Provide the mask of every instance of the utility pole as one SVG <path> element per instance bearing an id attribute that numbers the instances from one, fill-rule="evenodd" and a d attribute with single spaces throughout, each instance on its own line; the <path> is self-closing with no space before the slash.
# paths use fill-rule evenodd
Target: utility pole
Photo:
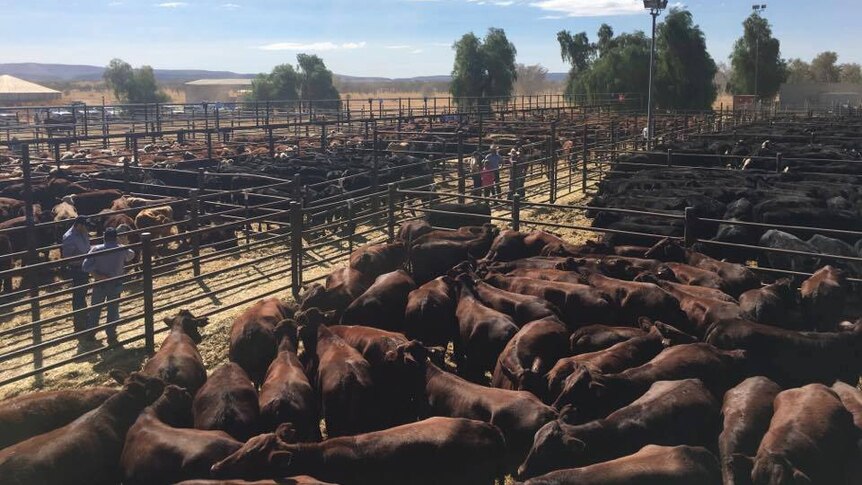
<path id="1" fill-rule="evenodd" d="M 652 35 L 650 57 L 649 82 L 648 90 L 647 137 L 648 150 L 652 145 L 654 134 L 653 97 L 653 85 L 655 58 L 656 32 L 656 21 L 662 10 L 667 7 L 668 0 L 644 0 L 644 7 L 649 10 L 652 17 Z"/>

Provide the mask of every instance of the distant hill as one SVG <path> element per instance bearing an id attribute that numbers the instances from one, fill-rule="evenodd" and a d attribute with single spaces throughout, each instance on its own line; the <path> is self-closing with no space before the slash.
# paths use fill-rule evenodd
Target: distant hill
<path id="1" fill-rule="evenodd" d="M 98 81 L 102 79 L 104 67 L 84 65 L 48 64 L 38 63 L 0 63 L 0 74 L 6 74 L 35 82 L 57 82 Z M 201 79 L 238 78 L 253 78 L 256 74 L 238 73 L 227 71 L 193 70 L 189 69 L 154 69 L 155 76 L 158 82 L 176 84 Z M 367 77 L 342 75 L 336 75 L 337 80 L 343 83 L 427 82 L 432 83 L 449 82 L 452 77 L 448 75 L 422 76 L 406 78 Z M 565 81 L 567 73 L 548 73 L 548 80 L 554 82 Z"/>

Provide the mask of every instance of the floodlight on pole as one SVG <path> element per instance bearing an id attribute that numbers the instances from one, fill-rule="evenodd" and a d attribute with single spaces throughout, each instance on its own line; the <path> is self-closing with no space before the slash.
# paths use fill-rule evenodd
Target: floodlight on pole
<path id="1" fill-rule="evenodd" d="M 667 6 L 669 0 L 643 0 L 644 8 L 649 10 L 652 17 L 652 33 L 650 57 L 649 84 L 648 88 L 647 125 L 647 144 L 651 149 L 654 135 L 653 103 L 652 96 L 655 58 L 656 30 L 656 19 Z"/>

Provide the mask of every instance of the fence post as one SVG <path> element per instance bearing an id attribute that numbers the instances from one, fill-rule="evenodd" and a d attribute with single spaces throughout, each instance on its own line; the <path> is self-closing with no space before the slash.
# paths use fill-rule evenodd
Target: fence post
<path id="1" fill-rule="evenodd" d="M 275 147 L 273 129 L 272 127 L 268 127 L 267 133 L 269 153 L 270 158 L 274 158 L 275 156 Z"/>
<path id="2" fill-rule="evenodd" d="M 353 199 L 349 199 L 347 202 L 347 213 L 348 217 L 347 226 L 346 231 L 347 229 L 348 245 L 349 253 L 352 254 L 354 247 L 354 237 L 356 228 L 355 215 L 355 205 Z"/>
<path id="3" fill-rule="evenodd" d="M 395 236 L 396 212 L 396 199 L 398 195 L 397 188 L 395 183 L 390 183 L 388 186 L 388 204 L 387 217 L 388 215 L 387 226 L 388 242 L 390 243 L 394 242 Z"/>
<path id="4" fill-rule="evenodd" d="M 177 132 L 177 140 L 178 144 L 182 144 L 181 145 L 185 143 L 185 130 L 181 129 L 180 128 Z"/>
<path id="5" fill-rule="evenodd" d="M 154 316 L 153 291 L 152 256 L 153 252 L 151 239 L 152 235 L 148 232 L 141 233 L 142 253 L 143 296 L 144 302 L 144 315 L 145 345 L 146 353 L 150 354 L 154 354 Z"/>
<path id="6" fill-rule="evenodd" d="M 777 153 L 776 154 L 776 173 L 780 173 L 782 169 L 783 159 L 783 154 L 779 152 Z"/>
<path id="7" fill-rule="evenodd" d="M 250 213 L 249 204 L 249 194 L 247 190 L 243 190 L 244 215 L 246 221 L 251 217 Z M 244 229 L 246 244 L 250 243 L 251 223 L 245 222 Z"/>
<path id="8" fill-rule="evenodd" d="M 203 168 L 198 168 L 197 171 L 197 188 L 199 195 L 204 193 L 203 192 L 205 181 L 205 169 Z"/>
<path id="9" fill-rule="evenodd" d="M 372 159 L 371 182 L 371 205 L 372 213 L 376 213 L 379 208 L 379 199 L 377 194 L 379 190 L 379 172 L 378 174 L 379 160 L 378 146 L 379 138 L 377 129 L 375 126 L 373 133 L 373 146 Z M 374 220 L 378 220 L 376 214 L 372 219 Z"/>
<path id="10" fill-rule="evenodd" d="M 60 144 L 61 143 L 57 142 L 53 144 L 53 153 L 56 167 L 59 169 L 61 164 L 60 148 Z"/>
<path id="11" fill-rule="evenodd" d="M 302 284 L 302 269 L 301 265 L 302 261 L 302 214 L 300 204 L 294 200 L 290 206 L 291 236 L 291 288 L 294 298 L 298 298 L 300 289 Z"/>
<path id="12" fill-rule="evenodd" d="M 466 176 L 464 162 L 463 137 L 463 133 L 459 130 L 457 133 L 457 144 L 458 158 L 457 163 L 458 183 L 459 203 L 463 204 L 465 200 L 464 196 L 466 188 L 466 183 L 465 178 Z"/>
<path id="13" fill-rule="evenodd" d="M 549 196 L 549 203 L 554 204 L 557 198 L 557 158 L 556 156 L 557 120 L 551 122 L 551 131 L 548 146 L 548 161 L 549 179 L 551 186 Z"/>
<path id="14" fill-rule="evenodd" d="M 512 229 L 516 231 L 520 231 L 520 212 L 521 200 L 520 195 L 516 194 L 512 198 Z"/>
<path id="15" fill-rule="evenodd" d="M 23 173 L 25 208 L 25 217 L 26 227 L 25 238 L 27 246 L 26 265 L 31 265 L 37 263 L 37 256 L 35 238 L 33 201 L 29 144 L 23 144 L 21 148 L 22 159 L 21 164 Z M 39 291 L 37 279 L 33 273 L 25 268 L 22 277 L 22 285 L 27 284 L 30 290 L 29 295 L 33 300 L 30 305 L 31 309 L 31 321 L 36 322 L 41 321 L 41 313 L 38 298 Z M 34 346 L 42 343 L 42 331 L 41 324 L 32 326 L 32 339 Z M 39 371 L 43 366 L 43 356 L 41 348 L 33 351 L 34 368 Z M 37 385 L 41 386 L 43 382 L 43 376 L 41 372 L 35 375 Z"/>
<path id="16" fill-rule="evenodd" d="M 208 161 L 212 161 L 213 157 L 212 132 L 208 129 L 206 131 L 207 157 Z"/>
<path id="17" fill-rule="evenodd" d="M 696 228 L 698 220 L 693 207 L 686 207 L 684 213 L 684 247 L 690 248 L 696 241 Z"/>
<path id="18" fill-rule="evenodd" d="M 582 143 L 582 193 L 586 194 L 587 188 L 587 184 L 588 170 L 587 166 L 588 160 L 588 149 L 587 145 L 588 141 L 588 126 L 585 122 Z"/>
<path id="19" fill-rule="evenodd" d="M 199 190 L 193 189 L 190 192 L 191 214 L 191 229 L 193 232 L 191 239 L 192 248 L 191 249 L 192 253 L 193 271 L 195 277 L 199 277 L 201 273 L 199 257 L 200 255 L 200 234 L 197 232 L 200 227 L 199 218 L 199 202 L 198 198 L 199 194 Z"/>
<path id="20" fill-rule="evenodd" d="M 667 149 L 667 157 L 666 159 L 668 168 L 672 167 L 672 149 Z"/>

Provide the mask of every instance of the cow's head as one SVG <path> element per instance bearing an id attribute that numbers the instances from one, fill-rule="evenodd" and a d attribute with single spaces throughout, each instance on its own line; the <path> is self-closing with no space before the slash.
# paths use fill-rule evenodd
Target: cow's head
<path id="1" fill-rule="evenodd" d="M 669 238 L 664 238 L 648 250 L 643 256 L 647 259 L 655 259 L 668 262 L 684 262 L 686 257 L 686 249 L 676 241 Z"/>
<path id="2" fill-rule="evenodd" d="M 189 310 L 181 310 L 178 314 L 172 317 L 165 317 L 163 321 L 167 326 L 173 330 L 180 331 L 189 336 L 196 344 L 202 342 L 202 337 L 198 329 L 210 323 L 207 317 L 196 318 Z"/>
<path id="3" fill-rule="evenodd" d="M 214 464 L 211 468 L 211 475 L 216 478 L 241 477 L 247 479 L 256 479 L 271 476 L 292 476 L 291 465 L 293 461 L 293 454 L 292 450 L 295 446 L 285 442 L 275 433 L 268 433 L 251 438 L 238 450 L 224 459 Z"/>
<path id="4" fill-rule="evenodd" d="M 279 348 L 281 349 L 287 345 L 287 350 L 290 350 L 295 353 L 298 346 L 298 323 L 292 319 L 285 319 L 278 323 L 275 328 L 275 335 L 276 339 L 280 344 Z"/>
<path id="5" fill-rule="evenodd" d="M 175 385 L 167 385 L 164 389 L 162 395 L 153 405 L 158 418 L 163 422 L 174 427 L 184 427 L 188 425 L 192 422 L 192 416 L 191 412 L 192 404 L 192 396 L 184 389 Z"/>
<path id="6" fill-rule="evenodd" d="M 782 278 L 777 280 L 771 285 L 780 299 L 785 302 L 790 303 L 797 301 L 798 295 L 796 285 L 791 278 Z"/>
<path id="7" fill-rule="evenodd" d="M 324 308 L 328 307 L 329 297 L 328 293 L 325 287 L 317 282 L 304 288 L 301 297 L 300 310 L 305 310 L 313 308 Z"/>
<path id="8" fill-rule="evenodd" d="M 573 371 L 563 381 L 559 395 L 556 398 L 552 405 L 554 409 L 560 410 L 569 405 L 578 405 L 583 404 L 578 401 L 587 396 L 590 391 L 590 386 L 593 382 L 593 376 L 585 366 L 578 364 Z"/>
<path id="9" fill-rule="evenodd" d="M 758 456 L 754 464 L 751 476 L 752 480 L 756 483 L 775 483 L 799 485 L 806 485 L 812 483 L 811 479 L 791 463 L 786 456 L 773 453 L 767 453 L 763 456 Z"/>
<path id="10" fill-rule="evenodd" d="M 319 328 L 329 322 L 332 322 L 336 313 L 335 311 L 323 311 L 318 308 L 312 308 L 297 313 L 295 317 L 298 328 L 297 333 L 298 339 L 302 341 L 307 352 L 316 352 L 316 348 Z"/>
<path id="11" fill-rule="evenodd" d="M 582 441 L 567 433 L 562 422 L 558 420 L 553 420 L 538 430 L 534 439 L 534 443 L 525 460 L 518 469 L 518 478 L 523 480 L 532 477 L 543 474 L 555 469 L 572 467 L 582 463 L 586 444 Z"/>
<path id="12" fill-rule="evenodd" d="M 165 385 L 161 379 L 149 376 L 136 372 L 129 374 L 119 370 L 112 370 L 109 375 L 123 386 L 122 392 L 131 397 L 133 401 L 137 403 L 143 407 L 151 404 L 162 395 Z"/>

